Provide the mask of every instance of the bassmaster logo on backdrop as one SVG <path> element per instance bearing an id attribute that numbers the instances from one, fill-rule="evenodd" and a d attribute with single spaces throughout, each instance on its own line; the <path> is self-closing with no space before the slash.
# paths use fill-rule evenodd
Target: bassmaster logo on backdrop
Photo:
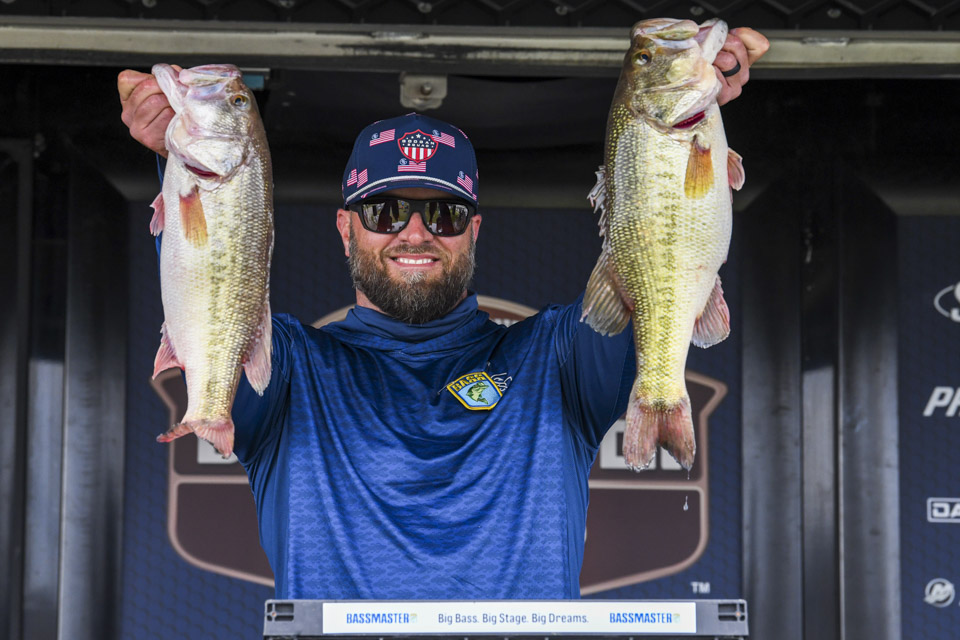
<path id="1" fill-rule="evenodd" d="M 583 595 L 630 585 L 677 573 L 692 565 L 705 552 L 708 535 L 709 492 L 708 481 L 709 441 L 708 418 L 726 394 L 726 386 L 719 381 L 687 370 L 685 378 L 690 397 L 697 447 L 696 462 L 688 475 L 668 454 L 660 451 L 649 469 L 640 474 L 627 469 L 621 452 L 625 423 L 622 418 L 606 433 L 589 477 L 590 497 L 581 584 Z M 259 542 L 255 505 L 244 470 L 235 458 L 223 462 L 208 444 L 192 436 L 177 439 L 170 444 L 168 534 L 174 548 L 189 563 L 209 571 L 265 585 L 273 586 L 273 575 Z M 463 402 L 488 403 L 506 392 L 517 372 L 507 371 L 504 363 L 493 363 L 491 373 L 474 372 L 461 375 L 457 398 Z M 171 368 L 151 382 L 170 410 L 170 423 L 174 425 L 185 412 L 187 396 L 180 370 Z M 536 313 L 533 308 L 498 298 L 478 295 L 478 306 L 499 324 L 509 326 Z M 312 324 L 316 327 L 345 318 L 352 305 L 326 315 Z M 649 527 L 650 513 L 657 513 L 657 527 Z M 353 620 L 352 625 L 368 624 L 365 618 Z M 697 583 L 703 590 L 710 583 Z M 937 405 L 945 401 L 938 394 Z"/>
<path id="2" fill-rule="evenodd" d="M 942 315 L 957 323 L 960 323 L 960 281 L 955 284 L 949 286 L 938 292 L 934 299 L 934 305 L 937 311 Z"/>

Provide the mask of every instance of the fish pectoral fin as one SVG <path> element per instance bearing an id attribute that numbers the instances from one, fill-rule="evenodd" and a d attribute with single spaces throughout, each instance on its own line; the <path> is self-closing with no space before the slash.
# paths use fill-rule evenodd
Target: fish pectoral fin
<path id="1" fill-rule="evenodd" d="M 591 328 L 603 335 L 617 335 L 626 328 L 630 320 L 632 308 L 623 296 L 619 278 L 615 271 L 608 243 L 605 240 L 603 249 L 588 282 L 582 305 L 581 321 L 586 321 Z"/>
<path id="2" fill-rule="evenodd" d="M 711 155 L 711 149 L 700 144 L 699 137 L 694 136 L 687 165 L 684 186 L 684 193 L 689 198 L 696 199 L 704 197 L 709 192 L 714 180 L 713 169 Z"/>
<path id="3" fill-rule="evenodd" d="M 155 358 L 154 372 L 152 377 L 155 378 L 161 372 L 167 369 L 176 367 L 183 368 L 183 366 L 178 359 L 171 343 L 169 339 L 165 322 L 161 325 L 161 343 Z"/>
<path id="4" fill-rule="evenodd" d="M 185 195 L 180 195 L 180 209 L 181 223 L 185 239 L 192 245 L 197 248 L 205 246 L 208 240 L 207 228 L 204 211 L 199 193 L 199 188 L 195 185 L 192 190 Z"/>
<path id="5" fill-rule="evenodd" d="M 153 236 L 159 235 L 163 230 L 165 221 L 165 212 L 163 195 L 161 191 L 154 200 L 151 205 L 154 211 L 153 217 L 150 222 L 150 230 Z"/>
<path id="6" fill-rule="evenodd" d="M 740 190 L 745 182 L 745 174 L 742 162 L 742 157 L 736 152 L 728 148 L 727 167 L 729 185 L 735 190 Z"/>
<path id="7" fill-rule="evenodd" d="M 697 347 L 706 348 L 714 345 L 726 339 L 730 332 L 730 319 L 728 307 L 723 296 L 720 277 L 716 276 L 715 285 L 703 310 L 695 323 L 691 343 Z"/>
<path id="8" fill-rule="evenodd" d="M 271 377 L 272 321 L 269 300 L 266 300 L 261 313 L 261 321 L 254 336 L 252 344 L 243 365 L 247 379 L 253 389 L 261 396 L 269 384 Z"/>

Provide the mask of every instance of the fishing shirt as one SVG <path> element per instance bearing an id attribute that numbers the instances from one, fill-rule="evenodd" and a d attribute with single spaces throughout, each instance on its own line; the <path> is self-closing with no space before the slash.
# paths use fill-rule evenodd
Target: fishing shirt
<path id="1" fill-rule="evenodd" d="M 635 370 L 631 331 L 605 338 L 580 322 L 581 304 L 548 307 L 532 317 L 507 327 L 491 322 L 472 293 L 448 315 L 424 325 L 408 325 L 369 308 L 355 307 L 344 321 L 315 329 L 286 314 L 273 316 L 272 379 L 262 398 L 242 378 L 232 413 L 236 428 L 235 452 L 247 472 L 257 507 L 260 540 L 274 572 L 277 599 L 537 599 L 578 598 L 588 500 L 588 475 L 604 433 L 625 410 Z"/>

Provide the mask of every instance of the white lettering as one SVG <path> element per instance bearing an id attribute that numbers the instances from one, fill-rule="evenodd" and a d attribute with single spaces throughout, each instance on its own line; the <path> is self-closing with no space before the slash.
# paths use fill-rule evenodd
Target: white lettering
<path id="1" fill-rule="evenodd" d="M 949 407 L 946 413 L 947 417 L 954 417 L 957 413 L 958 409 L 960 409 L 960 389 L 957 389 L 952 402 Z"/>
<path id="2" fill-rule="evenodd" d="M 951 406 L 951 400 L 954 396 L 954 389 L 950 387 L 938 386 L 933 391 L 924 410 L 923 415 L 926 417 L 932 416 L 936 408 Z M 957 406 L 955 401 L 952 407 L 953 412 L 956 414 Z M 956 393 L 957 397 L 960 397 L 960 393 Z"/>
<path id="3" fill-rule="evenodd" d="M 711 591 L 711 587 L 710 582 L 703 582 L 693 581 L 690 583 L 693 594 L 709 594 Z"/>

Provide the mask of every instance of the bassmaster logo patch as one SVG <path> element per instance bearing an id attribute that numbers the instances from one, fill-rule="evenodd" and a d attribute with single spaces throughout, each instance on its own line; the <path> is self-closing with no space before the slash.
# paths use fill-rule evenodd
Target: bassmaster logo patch
<path id="1" fill-rule="evenodd" d="M 490 410 L 498 403 L 502 396 L 500 390 L 491 378 L 485 372 L 477 372 L 464 375 L 448 385 L 447 389 L 469 410 Z"/>

